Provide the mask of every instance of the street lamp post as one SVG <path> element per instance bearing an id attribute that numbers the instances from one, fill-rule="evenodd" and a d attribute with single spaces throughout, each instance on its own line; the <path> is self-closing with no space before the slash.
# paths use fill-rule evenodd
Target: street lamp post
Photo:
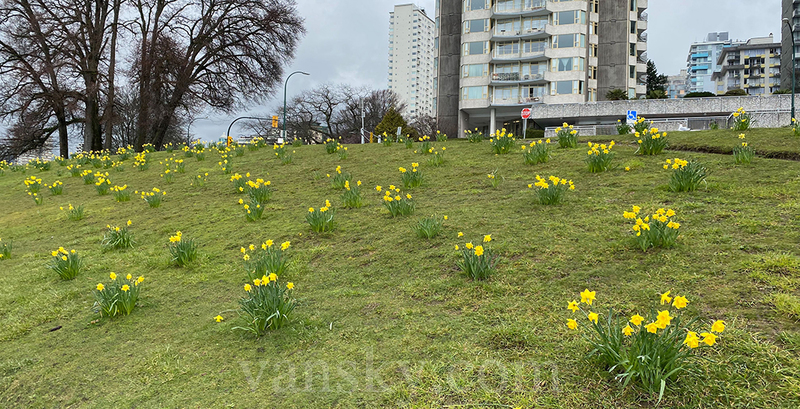
<path id="1" fill-rule="evenodd" d="M 795 43 L 792 27 L 789 18 L 783 18 L 783 22 L 787 25 L 789 29 L 789 33 L 792 44 L 792 83 L 791 111 L 791 121 L 790 125 L 792 125 L 795 118 L 795 101 L 796 67 L 796 59 L 795 52 L 796 48 Z"/>
<path id="2" fill-rule="evenodd" d="M 311 74 L 301 71 L 295 71 L 288 76 L 285 81 L 284 93 L 283 116 L 283 124 L 282 137 L 284 142 L 286 142 L 286 116 L 287 94 L 287 89 L 289 78 L 296 74 L 302 74 L 307 76 Z"/>

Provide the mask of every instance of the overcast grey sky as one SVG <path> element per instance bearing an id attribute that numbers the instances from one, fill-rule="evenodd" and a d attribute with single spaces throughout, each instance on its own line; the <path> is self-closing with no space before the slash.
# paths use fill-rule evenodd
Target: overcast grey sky
<path id="1" fill-rule="evenodd" d="M 297 0 L 299 14 L 305 19 L 306 35 L 301 42 L 292 65 L 286 69 L 287 74 L 295 70 L 302 70 L 312 74 L 308 77 L 296 75 L 289 82 L 289 98 L 296 93 L 323 83 L 343 83 L 381 88 L 387 87 L 387 58 L 389 13 L 395 4 L 404 4 L 408 2 L 392 0 Z M 774 32 L 776 42 L 780 42 L 781 0 L 649 0 L 648 58 L 654 60 L 660 72 L 671 75 L 686 67 L 686 59 L 690 43 L 702 41 L 708 32 L 728 31 L 733 39 L 745 40 L 751 37 L 766 36 Z M 198 119 L 191 128 L 194 134 L 208 140 L 218 138 L 224 134 L 230 121 L 237 116 L 221 115 L 209 120 Z M 281 88 L 272 100 L 241 114 L 273 114 L 282 101 L 283 93 Z M 427 10 L 429 17 L 434 15 L 434 0 L 423 0 L 414 3 Z"/>

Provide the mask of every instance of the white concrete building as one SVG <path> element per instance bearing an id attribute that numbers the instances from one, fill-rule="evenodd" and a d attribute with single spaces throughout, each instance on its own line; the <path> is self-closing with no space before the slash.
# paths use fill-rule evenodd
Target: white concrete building
<path id="1" fill-rule="evenodd" d="M 501 128 L 515 129 L 520 122 L 520 109 L 537 104 L 578 104 L 603 101 L 611 91 L 623 92 L 630 100 L 642 97 L 646 94 L 647 0 L 438 0 L 435 14 L 437 25 L 437 96 L 435 102 L 439 129 L 451 134 L 478 127 L 489 133 Z"/>
<path id="2" fill-rule="evenodd" d="M 722 53 L 723 48 L 733 46 L 745 44 L 744 42 L 731 40 L 728 32 L 714 32 L 707 35 L 704 41 L 691 44 L 687 60 L 688 82 L 688 92 L 708 92 L 717 93 L 717 84 L 712 78 L 713 74 L 719 72 L 721 67 L 718 64 L 719 57 Z"/>
<path id="3" fill-rule="evenodd" d="M 394 6 L 394 11 L 390 13 L 388 56 L 388 88 L 397 93 L 407 105 L 406 113 L 412 117 L 422 115 L 434 116 L 433 105 L 434 91 L 433 87 L 434 67 L 434 21 L 426 15 L 425 10 L 413 4 L 404 4 Z"/>

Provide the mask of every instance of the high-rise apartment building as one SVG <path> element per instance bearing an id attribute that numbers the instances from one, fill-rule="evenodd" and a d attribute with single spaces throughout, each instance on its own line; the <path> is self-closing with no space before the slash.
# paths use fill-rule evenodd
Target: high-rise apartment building
<path id="1" fill-rule="evenodd" d="M 478 126 L 485 126 L 490 133 L 502 127 L 506 121 L 519 120 L 521 108 L 535 104 L 581 103 L 603 100 L 610 90 L 622 90 L 631 98 L 638 98 L 645 95 L 646 56 L 647 0 L 436 0 L 437 57 L 436 98 L 435 103 L 439 127 L 443 132 L 454 133 Z"/>
<path id="2" fill-rule="evenodd" d="M 667 92 L 668 98 L 674 99 L 678 98 L 682 98 L 687 92 L 688 88 L 688 73 L 686 69 L 682 69 L 678 75 L 672 75 L 668 76 Z"/>
<path id="3" fill-rule="evenodd" d="M 780 89 L 781 67 L 781 43 L 775 43 L 772 36 L 749 39 L 745 44 L 727 46 L 723 47 L 717 62 L 719 69 L 711 78 L 715 81 L 717 94 L 723 94 L 730 90 L 741 89 L 746 91 L 748 95 L 769 95 Z"/>
<path id="4" fill-rule="evenodd" d="M 781 44 L 782 45 L 781 62 L 781 88 L 787 90 L 792 90 L 792 76 L 793 66 L 795 72 L 797 89 L 800 89 L 800 76 L 797 76 L 797 59 L 800 59 L 800 0 L 782 0 L 782 19 L 787 19 L 789 23 L 781 22 L 782 29 Z M 795 62 L 792 61 L 793 56 L 792 49 L 792 38 L 794 39 L 795 47 Z"/>
<path id="5" fill-rule="evenodd" d="M 689 54 L 687 58 L 687 66 L 689 86 L 688 92 L 708 92 L 717 93 L 717 88 L 716 83 L 711 76 L 721 68 L 717 64 L 720 55 L 724 47 L 743 44 L 743 42 L 735 41 L 730 40 L 728 32 L 715 32 L 707 35 L 704 41 L 695 43 L 690 46 Z"/>
<path id="6" fill-rule="evenodd" d="M 433 84 L 434 70 L 434 21 L 426 15 L 425 10 L 413 4 L 404 4 L 394 6 L 394 11 L 390 13 L 388 56 L 388 88 L 396 92 L 407 105 L 406 113 L 411 117 L 423 115 L 434 116 L 433 104 L 434 92 Z"/>

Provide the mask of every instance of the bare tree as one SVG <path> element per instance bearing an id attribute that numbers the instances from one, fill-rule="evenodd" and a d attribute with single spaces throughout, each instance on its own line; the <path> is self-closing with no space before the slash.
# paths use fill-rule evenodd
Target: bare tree
<path id="1" fill-rule="evenodd" d="M 180 2 L 176 0 L 133 0 L 139 16 L 137 33 L 140 43 L 140 106 L 137 150 L 149 138 L 158 148 L 164 143 L 168 129 L 179 107 L 190 108 L 196 102 L 218 110 L 228 111 L 247 102 L 258 101 L 271 92 L 280 81 L 284 64 L 292 59 L 299 37 L 304 33 L 302 19 L 298 17 L 293 0 L 199 0 L 192 2 Z M 170 66 L 175 77 L 161 83 L 153 74 L 153 66 L 159 61 L 157 52 L 173 49 L 178 52 L 171 56 Z M 155 87 L 163 93 L 164 107 L 156 111 L 148 105 L 145 97 L 149 97 Z"/>
<path id="2" fill-rule="evenodd" d="M 412 118 L 409 122 L 409 126 L 413 128 L 417 131 L 419 135 L 425 135 L 432 136 L 436 133 L 437 129 L 437 122 L 435 118 L 429 115 L 424 114 L 420 114 Z M 458 137 L 458 135 L 451 135 L 451 137 Z"/>
<path id="3" fill-rule="evenodd" d="M 362 111 L 362 103 L 364 112 L 364 129 L 368 132 L 372 131 L 379 124 L 390 108 L 395 108 L 395 110 L 401 113 L 405 110 L 405 105 L 396 93 L 390 90 L 377 90 L 362 89 L 345 96 L 345 103 L 337 115 L 337 122 L 339 131 L 343 135 L 353 135 L 359 133 L 362 123 L 361 119 Z"/>
<path id="4" fill-rule="evenodd" d="M 82 121 L 72 116 L 76 100 L 81 96 L 73 89 L 69 80 L 67 58 L 64 52 L 67 48 L 63 38 L 55 34 L 55 28 L 50 22 L 48 9 L 49 3 L 43 0 L 5 0 L 0 7 L 0 88 L 0 119 L 14 118 L 15 122 L 10 131 L 11 138 L 3 144 L 6 156 L 14 156 L 42 146 L 57 130 L 61 156 L 66 158 L 69 154 L 68 125 Z"/>

